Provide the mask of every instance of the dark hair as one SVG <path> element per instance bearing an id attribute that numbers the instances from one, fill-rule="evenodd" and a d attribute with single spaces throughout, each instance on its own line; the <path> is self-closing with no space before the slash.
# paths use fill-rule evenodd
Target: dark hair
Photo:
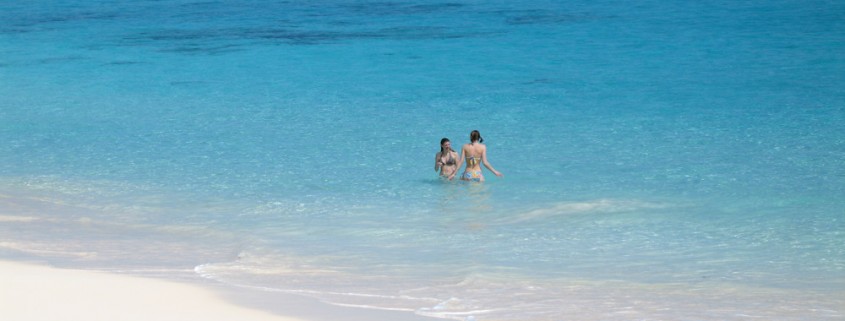
<path id="1" fill-rule="evenodd" d="M 470 135 L 470 139 L 472 143 L 473 142 L 478 141 L 479 143 L 483 143 L 483 139 L 481 136 L 479 131 L 477 130 L 473 130 Z"/>
<path id="2" fill-rule="evenodd" d="M 444 137 L 445 138 L 442 138 L 440 142 L 441 148 L 441 153 L 445 152 L 444 151 L 444 149 L 442 145 L 447 142 L 451 142 L 450 141 L 449 139 Z"/>

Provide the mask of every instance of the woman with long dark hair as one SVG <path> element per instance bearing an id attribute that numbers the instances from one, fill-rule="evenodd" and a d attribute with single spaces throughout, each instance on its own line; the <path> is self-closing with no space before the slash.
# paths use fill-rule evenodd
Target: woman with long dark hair
<path id="1" fill-rule="evenodd" d="M 440 143 L 441 149 L 435 156 L 435 171 L 439 171 L 441 177 L 445 178 L 452 179 L 457 171 L 457 153 L 451 147 L 451 141 L 447 138 L 443 138 Z"/>

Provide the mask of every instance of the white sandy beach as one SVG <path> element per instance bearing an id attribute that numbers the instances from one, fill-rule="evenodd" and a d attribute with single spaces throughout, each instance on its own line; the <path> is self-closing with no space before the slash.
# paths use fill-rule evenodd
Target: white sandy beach
<path id="1" fill-rule="evenodd" d="M 38 320 L 122 320 L 126 321 L 175 320 L 221 320 L 303 321 L 297 318 L 280 316 L 267 312 L 235 305 L 226 301 L 215 291 L 199 286 L 159 280 L 91 271 L 58 269 L 34 264 L 0 261 L 0 314 L 3 320 L 33 321 Z"/>
<path id="2" fill-rule="evenodd" d="M 409 321 L 430 319 L 405 312 L 356 309 L 332 306 L 306 298 L 292 295 L 275 296 L 271 303 L 265 296 L 247 292 L 227 291 L 210 286 L 131 276 L 95 271 L 60 269 L 37 264 L 0 260 L 0 320 L 31 321 L 49 320 L 80 321 L 191 321 L 195 320 L 212 321 L 242 320 L 247 321 L 309 321 L 334 320 L 362 321 L 397 320 Z"/>

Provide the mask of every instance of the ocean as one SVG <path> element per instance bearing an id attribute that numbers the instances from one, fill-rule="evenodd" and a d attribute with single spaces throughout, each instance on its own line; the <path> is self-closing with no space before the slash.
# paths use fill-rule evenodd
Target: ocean
<path id="1" fill-rule="evenodd" d="M 404 311 L 453 320 L 845 320 L 845 58 L 845 3 L 836 1 L 451 1 L 306 1 L 224 0 L 122 1 L 0 1 L 0 250 L 0 257 L 43 259 L 54 265 L 178 278 L 195 275 L 236 287 L 309 296 L 332 304 Z M 458 151 L 473 129 L 481 131 L 491 164 L 505 175 L 499 179 L 486 170 L 483 184 L 440 180 L 432 163 L 441 138 L 448 137 Z"/>

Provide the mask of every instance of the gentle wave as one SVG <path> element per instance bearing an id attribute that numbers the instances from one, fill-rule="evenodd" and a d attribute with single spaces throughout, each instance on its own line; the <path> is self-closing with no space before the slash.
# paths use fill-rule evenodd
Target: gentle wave
<path id="1" fill-rule="evenodd" d="M 664 209 L 676 206 L 676 205 L 665 203 L 658 203 L 636 200 L 598 199 L 597 200 L 574 202 L 561 202 L 544 207 L 517 213 L 507 218 L 501 220 L 500 223 L 508 224 L 529 221 L 542 220 L 561 216 L 585 214 L 595 214 L 629 212 L 652 209 Z"/>

